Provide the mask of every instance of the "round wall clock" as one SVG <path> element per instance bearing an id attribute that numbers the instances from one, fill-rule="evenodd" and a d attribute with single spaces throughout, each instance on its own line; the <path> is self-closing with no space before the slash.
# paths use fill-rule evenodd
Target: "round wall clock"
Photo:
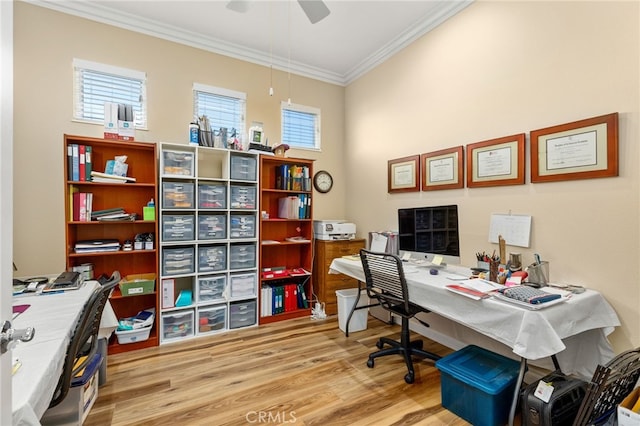
<path id="1" fill-rule="evenodd" d="M 317 172 L 314 176 L 313 181 L 314 186 L 317 191 L 321 193 L 326 193 L 330 191 L 333 185 L 333 179 L 330 173 L 326 171 L 322 170 Z"/>

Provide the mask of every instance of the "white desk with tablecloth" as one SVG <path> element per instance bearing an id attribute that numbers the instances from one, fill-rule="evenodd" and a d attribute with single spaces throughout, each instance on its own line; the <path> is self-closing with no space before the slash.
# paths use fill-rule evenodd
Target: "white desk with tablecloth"
<path id="1" fill-rule="evenodd" d="M 537 310 L 532 310 L 492 298 L 474 300 L 447 290 L 445 286 L 454 282 L 448 275 L 471 276 L 471 270 L 465 267 L 449 265 L 436 275 L 430 275 L 428 267 L 407 264 L 404 268 L 411 302 L 432 311 L 423 317 L 430 327 L 421 327 L 420 333 L 453 349 L 459 349 L 467 344 L 475 344 L 521 360 L 520 384 L 528 361 L 544 361 L 539 364 L 544 365 L 550 357 L 555 356 L 563 372 L 569 374 L 574 373 L 590 380 L 598 364 L 605 364 L 613 358 L 614 353 L 607 337 L 620 322 L 614 310 L 601 294 L 590 289 L 581 294 L 574 294 L 565 302 Z M 364 283 L 365 279 L 360 259 L 337 258 L 332 261 L 329 272 L 345 274 Z"/>
<path id="2" fill-rule="evenodd" d="M 35 331 L 34 338 L 29 342 L 19 342 L 13 349 L 13 357 L 18 359 L 21 366 L 12 377 L 12 395 L 13 425 L 40 425 L 39 420 L 47 409 L 62 371 L 63 363 L 72 332 L 82 309 L 94 289 L 101 285 L 96 281 L 87 281 L 80 289 L 58 293 L 38 295 L 22 295 L 13 298 L 13 305 L 30 305 L 27 309 L 12 320 L 12 326 L 16 329 L 34 327 Z M 108 338 L 117 326 L 117 318 L 108 302 L 103 312 L 100 330 L 100 338 Z"/>

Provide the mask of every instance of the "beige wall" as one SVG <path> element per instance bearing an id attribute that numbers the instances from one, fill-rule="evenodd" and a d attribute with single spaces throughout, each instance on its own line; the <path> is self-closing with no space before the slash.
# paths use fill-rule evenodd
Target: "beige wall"
<path id="1" fill-rule="evenodd" d="M 507 247 L 507 251 L 521 251 L 525 262 L 533 261 L 532 252 L 538 252 L 549 261 L 552 281 L 579 284 L 601 291 L 617 312 L 623 324 L 611 337 L 615 351 L 640 346 L 639 201 L 639 139 L 640 15 L 638 2 L 477 2 L 347 88 L 346 95 L 348 214 L 357 224 L 361 236 L 372 230 L 397 229 L 397 209 L 402 207 L 459 204 L 462 264 L 475 263 L 474 252 L 498 248 L 487 241 L 490 214 L 494 213 L 528 214 L 533 216 L 531 248 Z M 611 113 L 620 113 L 620 177 L 555 183 L 531 184 L 529 177 L 529 142 L 527 137 L 526 185 L 392 194 L 387 194 L 387 160 L 472 143 Z"/>
<path id="2" fill-rule="evenodd" d="M 535 250 L 551 263 L 552 281 L 580 284 L 601 291 L 614 307 L 624 324 L 611 335 L 616 352 L 640 345 L 640 259 L 638 144 L 639 131 L 640 11 L 637 2 L 477 2 L 345 89 L 292 75 L 292 102 L 322 108 L 322 152 L 290 152 L 291 156 L 316 158 L 315 170 L 328 169 L 336 178 L 332 192 L 314 197 L 314 213 L 317 219 L 345 218 L 355 222 L 361 237 L 371 230 L 397 229 L 396 208 L 456 203 L 460 208 L 462 263 L 474 263 L 474 252 L 496 248 L 486 240 L 490 213 L 532 214 L 533 218 L 531 249 L 507 247 L 508 251 L 521 251 L 529 262 Z M 101 127 L 72 122 L 72 58 L 79 58 L 145 71 L 148 76 L 149 104 L 149 131 L 136 133 L 137 140 L 186 143 L 191 113 L 191 88 L 193 81 L 247 92 L 247 122 L 263 121 L 271 142 L 279 139 L 279 102 L 287 97 L 286 73 L 274 72 L 275 97 L 267 95 L 269 76 L 266 68 L 18 2 L 15 8 L 15 132 L 14 259 L 22 276 L 56 272 L 64 266 L 63 167 L 62 133 L 101 136 Z M 387 160 L 533 130 L 617 111 L 620 115 L 620 177 L 540 184 L 493 188 L 466 189 L 389 195 L 386 191 Z"/>
<path id="3" fill-rule="evenodd" d="M 72 60 L 76 58 L 98 62 L 146 72 L 148 84 L 148 131 L 136 131 L 136 141 L 188 143 L 188 125 L 192 118 L 192 86 L 194 82 L 226 88 L 247 93 L 247 127 L 254 121 L 261 121 L 271 144 L 280 140 L 280 102 L 289 96 L 286 72 L 274 71 L 274 97 L 268 97 L 269 72 L 267 68 L 148 36 L 60 13 L 17 1 L 15 5 L 15 86 L 14 125 L 15 133 L 14 260 L 19 269 L 16 275 L 27 276 L 58 272 L 64 268 L 63 133 L 102 137 L 102 126 L 72 122 Z M 341 154 L 344 126 L 344 87 L 291 75 L 291 102 L 320 108 L 322 112 L 322 153 L 291 149 L 287 155 L 316 159 L 315 168 L 329 170 L 338 182 L 329 194 L 316 196 L 313 213 L 320 218 L 343 216 L 345 209 L 344 160 Z"/>

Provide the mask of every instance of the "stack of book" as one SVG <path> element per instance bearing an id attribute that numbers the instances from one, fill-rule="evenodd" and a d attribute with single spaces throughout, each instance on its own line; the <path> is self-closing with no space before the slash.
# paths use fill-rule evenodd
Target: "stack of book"
<path id="1" fill-rule="evenodd" d="M 75 245 L 74 249 L 76 253 L 88 253 L 103 252 L 120 251 L 120 244 L 118 240 L 112 239 L 97 239 L 95 240 L 85 240 L 77 241 Z"/>
<path id="2" fill-rule="evenodd" d="M 67 147 L 67 164 L 68 180 L 73 181 L 91 181 L 92 163 L 92 147 L 89 145 L 69 144 Z"/>
<path id="3" fill-rule="evenodd" d="M 95 171 L 91 171 L 91 181 L 99 183 L 121 183 L 134 182 L 137 180 L 133 177 L 122 176 L 111 174 Z"/>
<path id="4" fill-rule="evenodd" d="M 93 193 L 77 192 L 72 192 L 71 197 L 71 215 L 70 220 L 75 221 L 87 222 L 91 220 L 93 197 Z"/>
<path id="5" fill-rule="evenodd" d="M 137 214 L 135 213 L 127 213 L 123 208 L 119 207 L 96 211 L 91 213 L 91 219 L 99 221 L 131 221 L 136 220 Z"/>

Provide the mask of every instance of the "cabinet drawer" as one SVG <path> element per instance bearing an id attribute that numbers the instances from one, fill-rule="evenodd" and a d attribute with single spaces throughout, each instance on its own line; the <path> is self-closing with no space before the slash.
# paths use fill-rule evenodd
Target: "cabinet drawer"
<path id="1" fill-rule="evenodd" d="M 337 275 L 332 274 L 326 279 L 325 286 L 325 292 L 328 296 L 335 297 L 335 291 L 344 289 L 349 288 L 358 288 L 358 281 L 350 277 L 341 274 Z"/>
<path id="2" fill-rule="evenodd" d="M 256 301 L 249 301 L 245 302 L 231 303 L 230 308 L 229 328 L 238 328 L 253 325 L 256 323 Z"/>
<path id="3" fill-rule="evenodd" d="M 227 305 L 221 305 L 198 310 L 198 334 L 205 334 L 216 331 L 223 330 L 226 328 L 226 317 Z"/>

